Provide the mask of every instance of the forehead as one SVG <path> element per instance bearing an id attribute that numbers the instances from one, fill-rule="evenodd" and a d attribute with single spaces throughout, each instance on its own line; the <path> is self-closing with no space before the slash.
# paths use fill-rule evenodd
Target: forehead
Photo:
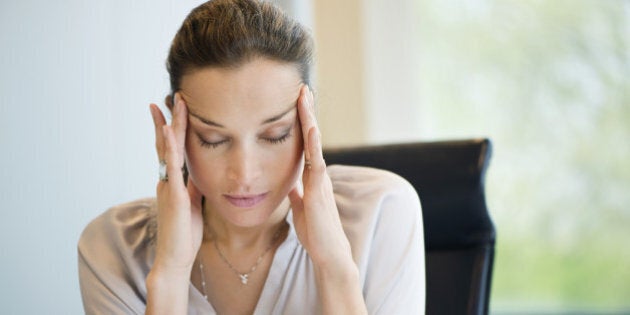
<path id="1" fill-rule="evenodd" d="M 213 67 L 203 68 L 186 75 L 182 79 L 180 92 L 190 111 L 210 120 L 227 119 L 232 115 L 237 114 L 242 115 L 246 113 L 256 116 L 276 113 L 295 103 L 299 95 L 300 88 L 303 84 L 297 67 L 293 64 L 258 58 L 247 62 L 235 68 L 221 68 Z"/>

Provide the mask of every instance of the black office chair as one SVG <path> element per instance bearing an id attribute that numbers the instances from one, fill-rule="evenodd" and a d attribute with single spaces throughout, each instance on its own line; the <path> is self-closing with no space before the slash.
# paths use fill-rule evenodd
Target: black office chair
<path id="1" fill-rule="evenodd" d="M 340 164 L 368 166 L 388 170 L 398 174 L 407 179 L 416 189 L 420 197 L 423 211 L 426 267 L 426 314 L 488 314 L 490 288 L 494 257 L 495 229 L 487 210 L 484 189 L 484 179 L 491 153 L 491 142 L 487 139 L 473 140 L 429 142 L 333 149 L 325 149 L 324 154 L 327 164 Z"/>

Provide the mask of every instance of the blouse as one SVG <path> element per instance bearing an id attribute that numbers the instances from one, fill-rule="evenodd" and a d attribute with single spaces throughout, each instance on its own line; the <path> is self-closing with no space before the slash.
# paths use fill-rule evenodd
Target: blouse
<path id="1" fill-rule="evenodd" d="M 369 314 L 423 314 L 425 307 L 425 272 L 423 231 L 421 207 L 418 195 L 411 185 L 401 177 L 387 171 L 363 167 L 335 165 L 327 167 L 327 171 L 331 179 L 336 202 L 344 230 L 351 246 L 353 259 L 358 267 L 363 297 Z M 145 314 L 147 291 L 145 280 L 151 268 L 155 256 L 156 232 L 156 198 L 145 198 L 113 207 L 94 219 L 84 230 L 78 243 L 78 259 L 81 293 L 86 314 Z M 253 314 L 320 314 L 321 310 L 312 261 L 297 237 L 293 224 L 292 215 L 290 210 L 285 220 L 289 225 L 288 236 L 277 249 L 255 310 Z M 189 299 L 188 314 L 217 314 L 212 306 L 191 282 L 189 286 Z"/>

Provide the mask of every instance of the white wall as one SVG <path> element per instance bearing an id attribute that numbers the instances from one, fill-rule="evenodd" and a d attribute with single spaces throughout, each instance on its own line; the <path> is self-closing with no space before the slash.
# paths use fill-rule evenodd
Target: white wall
<path id="1" fill-rule="evenodd" d="M 107 208 L 120 202 L 154 194 L 157 165 L 153 149 L 153 133 L 148 106 L 149 102 L 161 102 L 168 91 L 168 79 L 164 64 L 170 41 L 184 17 L 199 1 L 186 0 L 138 1 L 117 0 L 99 1 L 46 1 L 23 0 L 0 2 L 0 265 L 0 314 L 81 314 L 82 309 L 78 285 L 76 244 L 81 231 L 88 221 Z"/>
<path id="2" fill-rule="evenodd" d="M 317 54 L 317 63 L 316 70 L 318 75 L 315 85 L 315 91 L 317 106 L 318 120 L 322 133 L 322 138 L 324 146 L 338 146 L 351 145 L 365 142 L 367 133 L 365 104 L 366 100 L 365 56 L 363 49 L 365 44 L 363 24 L 365 19 L 364 12 L 364 0 L 314 0 Z"/>
<path id="3" fill-rule="evenodd" d="M 362 51 L 365 55 L 364 64 L 364 76 L 365 110 L 367 114 L 365 125 L 367 132 L 365 143 L 384 143 L 417 141 L 426 136 L 421 121 L 422 114 L 420 100 L 421 96 L 419 91 L 420 83 L 420 37 L 418 31 L 418 0 L 400 0 L 392 1 L 370 0 L 360 2 L 363 6 L 364 22 L 362 26 L 364 44 Z"/>
<path id="4" fill-rule="evenodd" d="M 317 72 L 318 120 L 321 127 L 324 146 L 342 146 L 391 142 L 418 141 L 421 137 L 421 112 L 419 88 L 419 61 L 420 39 L 417 30 L 417 1 L 411 0 L 384 1 L 378 0 L 318 0 L 314 2 L 317 49 Z"/>

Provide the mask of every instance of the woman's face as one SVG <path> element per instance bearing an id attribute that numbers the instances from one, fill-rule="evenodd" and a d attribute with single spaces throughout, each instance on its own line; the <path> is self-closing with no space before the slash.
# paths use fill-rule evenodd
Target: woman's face
<path id="1" fill-rule="evenodd" d="M 232 224 L 242 227 L 256 226 L 265 223 L 295 185 L 302 170 L 303 142 L 296 108 L 302 81 L 295 65 L 257 58 L 236 68 L 205 68 L 184 76 L 182 80 L 180 95 L 186 103 L 189 113 L 186 141 L 187 163 L 191 179 L 206 198 L 206 208 Z"/>

